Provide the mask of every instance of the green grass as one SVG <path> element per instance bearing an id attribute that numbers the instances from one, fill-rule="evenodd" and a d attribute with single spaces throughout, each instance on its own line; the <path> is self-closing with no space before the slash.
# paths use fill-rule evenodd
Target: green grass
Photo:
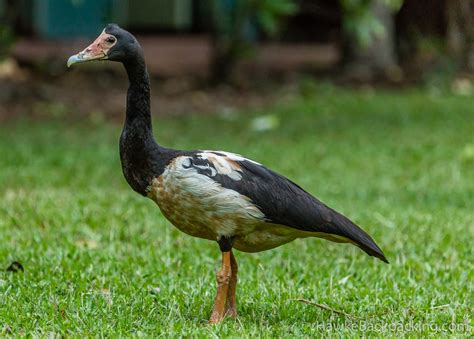
<path id="1" fill-rule="evenodd" d="M 355 247 L 314 239 L 298 240 L 276 249 L 258 254 L 236 253 L 239 264 L 238 321 L 229 319 L 217 326 L 207 326 L 215 290 L 215 274 L 221 258 L 216 243 L 189 237 L 181 233 L 166 221 L 152 201 L 143 198 L 128 188 L 121 174 L 117 143 L 121 126 L 94 122 L 70 123 L 58 119 L 47 122 L 27 121 L 11 122 L 0 127 L 0 328 L 0 334 L 124 335 L 271 336 L 287 337 L 326 334 L 397 334 L 472 333 L 474 206 L 474 106 L 472 97 L 457 97 L 447 94 L 433 96 L 418 90 L 394 93 L 379 91 L 372 93 L 321 87 L 315 96 L 297 97 L 269 108 L 229 117 L 194 116 L 158 119 L 154 126 L 158 140 L 166 146 L 189 149 L 221 149 L 244 154 L 291 178 L 328 204 L 349 216 L 371 234 L 384 251 L 391 264 L 387 265 L 366 255 Z M 264 114 L 275 114 L 280 121 L 279 127 L 268 132 L 255 132 L 249 126 L 253 118 Z M 293 300 L 302 298 L 351 314 L 346 316 Z M 25 272 L 13 273 L 2 270 L 15 260 L 23 264 Z"/>

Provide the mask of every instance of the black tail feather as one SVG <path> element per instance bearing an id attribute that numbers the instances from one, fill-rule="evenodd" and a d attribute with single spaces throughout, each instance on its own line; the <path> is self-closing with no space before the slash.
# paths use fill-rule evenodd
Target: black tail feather
<path id="1" fill-rule="evenodd" d="M 371 237 L 363 230 L 349 219 L 343 215 L 331 209 L 333 213 L 330 224 L 331 224 L 331 233 L 344 237 L 350 240 L 357 246 L 367 253 L 368 255 L 373 256 L 388 264 L 389 262 L 386 258 L 383 252 Z"/>

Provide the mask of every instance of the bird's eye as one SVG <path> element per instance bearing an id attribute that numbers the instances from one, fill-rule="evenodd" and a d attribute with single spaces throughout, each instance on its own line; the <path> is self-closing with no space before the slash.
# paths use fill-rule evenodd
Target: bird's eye
<path id="1" fill-rule="evenodd" d="M 115 42 L 117 40 L 113 37 L 111 36 L 107 38 L 106 41 L 106 42 L 111 44 Z"/>

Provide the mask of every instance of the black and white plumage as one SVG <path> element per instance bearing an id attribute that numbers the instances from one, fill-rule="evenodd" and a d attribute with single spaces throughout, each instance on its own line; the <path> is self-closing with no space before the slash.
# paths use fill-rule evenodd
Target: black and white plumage
<path id="1" fill-rule="evenodd" d="M 360 247 L 370 255 L 386 260 L 378 247 L 368 235 L 348 219 L 325 205 L 291 181 L 258 163 L 235 154 L 219 151 L 185 152 L 171 159 L 161 175 L 154 180 L 147 195 L 157 202 L 165 216 L 182 231 L 191 235 L 213 240 L 223 237 L 234 238 L 234 248 L 246 252 L 256 252 L 276 247 L 300 237 L 319 237 L 338 242 L 350 242 Z"/>
<path id="2" fill-rule="evenodd" d="M 218 275 L 218 292 L 210 322 L 218 322 L 227 314 L 236 315 L 235 292 L 237 265 L 232 253 L 232 248 L 247 252 L 258 252 L 276 247 L 298 238 L 309 237 L 319 237 L 338 242 L 349 242 L 359 247 L 368 254 L 387 262 L 383 253 L 370 236 L 347 218 L 325 205 L 293 182 L 258 163 L 235 154 L 221 151 L 184 151 L 168 149 L 157 144 L 153 136 L 151 119 L 149 78 L 141 48 L 137 40 L 128 32 L 112 24 L 107 26 L 99 37 L 83 51 L 69 59 L 68 64 L 93 60 L 109 60 L 122 62 L 128 74 L 130 84 L 127 95 L 127 106 L 125 123 L 120 139 L 120 154 L 124 176 L 131 187 L 137 192 L 154 200 L 168 220 L 183 232 L 196 237 L 217 241 L 223 254 L 223 266 Z"/>

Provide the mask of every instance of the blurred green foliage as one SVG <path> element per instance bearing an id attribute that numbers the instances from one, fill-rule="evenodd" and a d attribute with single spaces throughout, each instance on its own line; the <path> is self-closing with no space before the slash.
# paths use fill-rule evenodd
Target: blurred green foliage
<path id="1" fill-rule="evenodd" d="M 265 34 L 273 35 L 277 33 L 280 27 L 281 19 L 296 12 L 297 7 L 293 0 L 212 0 L 213 25 L 216 32 L 224 37 L 239 37 L 244 40 L 253 38 L 251 30 L 261 29 Z"/>
<path id="2" fill-rule="evenodd" d="M 356 42 L 359 46 L 364 48 L 368 47 L 375 38 L 382 36 L 385 32 L 384 26 L 377 18 L 372 11 L 372 7 L 375 1 L 377 1 L 389 7 L 394 11 L 399 10 L 403 3 L 403 0 L 341 0 L 341 5 L 344 13 L 343 26 L 344 31 L 355 38 Z"/>
<path id="3" fill-rule="evenodd" d="M 215 54 L 214 61 L 214 78 L 219 81 L 226 80 L 231 76 L 232 70 L 236 63 L 243 57 L 253 54 L 254 48 L 253 43 L 257 40 L 259 33 L 266 34 L 272 36 L 276 35 L 281 27 L 282 19 L 296 12 L 297 7 L 293 0 L 211 0 L 212 24 L 214 39 Z"/>
<path id="4" fill-rule="evenodd" d="M 282 18 L 286 17 L 293 14 L 297 11 L 297 7 L 295 3 L 291 0 L 247 0 L 255 14 L 258 23 L 261 28 L 266 34 L 273 35 L 277 34 L 281 26 Z"/>
<path id="5" fill-rule="evenodd" d="M 0 24 L 0 62 L 8 56 L 15 39 L 14 36 L 13 32 L 8 25 Z"/>
<path id="6" fill-rule="evenodd" d="M 15 36 L 10 24 L 11 22 L 11 13 L 7 9 L 6 3 L 0 0 L 0 62 L 8 56 L 12 46 L 15 40 Z"/>

